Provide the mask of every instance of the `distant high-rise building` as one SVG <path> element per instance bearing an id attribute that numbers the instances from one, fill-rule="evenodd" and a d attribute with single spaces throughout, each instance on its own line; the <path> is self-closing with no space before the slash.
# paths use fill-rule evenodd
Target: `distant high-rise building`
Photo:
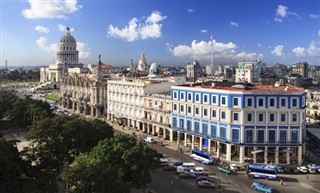
<path id="1" fill-rule="evenodd" d="M 235 82 L 240 82 L 255 83 L 259 82 L 259 74 L 264 72 L 266 69 L 266 65 L 260 60 L 258 60 L 254 62 L 240 62 L 239 61 L 238 66 L 236 69 L 236 77 Z"/>
<path id="2" fill-rule="evenodd" d="M 292 65 L 292 74 L 299 75 L 300 75 L 304 78 L 308 78 L 308 63 L 306 62 L 299 62 L 299 63 Z"/>
<path id="3" fill-rule="evenodd" d="M 201 68 L 200 63 L 196 60 L 195 60 L 191 63 L 192 64 L 188 63 L 186 69 L 187 67 L 187 81 L 192 82 L 196 82 L 199 77 L 201 77 Z"/>

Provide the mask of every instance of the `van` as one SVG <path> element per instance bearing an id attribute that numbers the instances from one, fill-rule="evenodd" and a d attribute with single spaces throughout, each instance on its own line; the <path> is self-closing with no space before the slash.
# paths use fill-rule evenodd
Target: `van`
<path id="1" fill-rule="evenodd" d="M 195 164 L 193 163 L 183 163 L 182 165 L 177 167 L 177 173 L 180 173 L 184 171 L 189 171 L 195 168 Z"/>
<path id="2" fill-rule="evenodd" d="M 160 158 L 160 164 L 163 168 L 164 167 L 169 165 L 168 160 L 167 158 Z"/>
<path id="3" fill-rule="evenodd" d="M 145 142 L 153 144 L 151 143 L 154 143 L 154 139 L 151 137 L 147 137 L 143 140 L 145 140 Z"/>

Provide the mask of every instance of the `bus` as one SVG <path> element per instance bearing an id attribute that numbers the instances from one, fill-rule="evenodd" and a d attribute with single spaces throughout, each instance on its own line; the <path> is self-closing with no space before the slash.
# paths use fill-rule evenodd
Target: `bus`
<path id="1" fill-rule="evenodd" d="M 277 174 L 276 168 L 268 166 L 257 165 L 249 164 L 247 170 L 247 176 L 253 178 L 258 178 L 270 180 L 275 180 L 276 178 L 276 172 Z"/>
<path id="2" fill-rule="evenodd" d="M 191 153 L 190 158 L 191 158 L 197 161 L 201 162 L 205 164 L 211 164 L 213 161 L 213 157 L 210 153 L 202 151 L 202 150 L 197 149 L 193 149 Z"/>

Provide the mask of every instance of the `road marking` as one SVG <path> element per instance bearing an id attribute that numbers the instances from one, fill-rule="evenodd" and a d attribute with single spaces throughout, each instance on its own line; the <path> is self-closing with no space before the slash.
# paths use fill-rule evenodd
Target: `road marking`
<path id="1" fill-rule="evenodd" d="M 316 192 L 320 193 L 320 190 L 317 189 L 310 185 L 306 183 L 301 183 L 300 181 L 300 185 L 305 188 L 309 190 L 311 189 L 312 190 Z"/>

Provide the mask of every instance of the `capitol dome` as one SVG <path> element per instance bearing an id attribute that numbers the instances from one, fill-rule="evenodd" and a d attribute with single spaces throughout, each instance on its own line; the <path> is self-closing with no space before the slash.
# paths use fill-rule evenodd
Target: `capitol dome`
<path id="1" fill-rule="evenodd" d="M 61 43 L 75 43 L 76 45 L 76 41 L 74 37 L 70 34 L 70 30 L 68 26 L 67 28 L 67 31 L 65 35 L 61 37 L 60 41 L 58 42 Z"/>

